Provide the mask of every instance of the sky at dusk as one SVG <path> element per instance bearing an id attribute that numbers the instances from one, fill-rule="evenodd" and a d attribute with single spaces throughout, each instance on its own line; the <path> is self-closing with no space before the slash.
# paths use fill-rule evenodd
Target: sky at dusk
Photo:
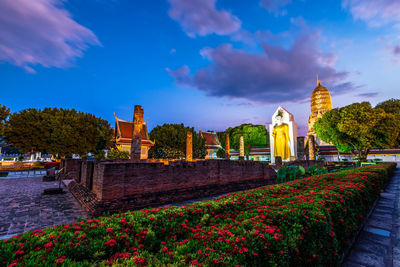
<path id="1" fill-rule="evenodd" d="M 114 126 L 114 111 L 120 119 L 132 120 L 134 104 L 141 104 L 150 129 L 164 123 L 181 123 L 205 130 L 221 130 L 244 123 L 267 124 L 276 108 L 281 105 L 294 115 L 301 135 L 305 135 L 310 111 L 309 98 L 316 85 L 316 75 L 330 91 L 334 108 L 355 102 L 370 101 L 373 105 L 390 98 L 400 98 L 400 1 L 396 0 L 218 0 L 158 0 L 148 1 L 126 0 L 0 0 L 0 103 L 16 111 L 27 108 L 64 107 L 92 113 L 106 119 Z"/>

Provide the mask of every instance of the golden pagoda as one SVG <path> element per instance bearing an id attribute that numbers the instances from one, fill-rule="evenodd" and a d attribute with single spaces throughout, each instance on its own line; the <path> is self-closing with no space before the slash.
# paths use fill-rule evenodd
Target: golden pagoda
<path id="1" fill-rule="evenodd" d="M 325 87 L 321 85 L 321 81 L 317 78 L 317 86 L 314 90 L 311 95 L 311 113 L 309 117 L 308 125 L 309 129 L 307 135 L 314 135 L 315 138 L 317 136 L 316 135 L 314 131 L 314 124 L 318 119 L 322 117 L 324 113 L 332 109 L 332 105 L 331 98 L 330 94 L 326 87 Z M 325 143 L 316 138 L 318 146 L 319 145 L 329 145 Z"/>

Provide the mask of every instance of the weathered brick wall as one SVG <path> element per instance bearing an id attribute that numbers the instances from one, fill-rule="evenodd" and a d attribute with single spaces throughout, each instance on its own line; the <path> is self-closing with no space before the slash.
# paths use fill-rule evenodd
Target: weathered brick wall
<path id="1" fill-rule="evenodd" d="M 79 182 L 80 181 L 81 165 L 82 159 L 78 159 L 67 158 L 63 159 L 62 158 L 61 167 L 62 168 L 64 168 L 64 173 L 69 174 L 66 176 L 63 177 L 67 179 L 73 178 L 77 181 Z"/>
<path id="2" fill-rule="evenodd" d="M 86 191 L 92 194 L 90 200 L 95 194 L 96 204 L 91 204 L 90 209 L 83 204 L 84 208 L 93 215 L 98 215 L 106 211 L 111 212 L 142 208 L 152 206 L 156 206 L 215 195 L 254 188 L 275 183 L 276 173 L 267 163 L 248 161 L 210 160 L 193 162 L 178 161 L 165 165 L 161 163 L 134 163 L 126 161 L 101 161 L 93 164 L 92 189 L 88 187 L 90 163 L 83 161 L 81 168 L 81 183 L 70 189 L 77 198 L 82 198 Z M 86 202 L 78 200 L 82 203 Z"/>

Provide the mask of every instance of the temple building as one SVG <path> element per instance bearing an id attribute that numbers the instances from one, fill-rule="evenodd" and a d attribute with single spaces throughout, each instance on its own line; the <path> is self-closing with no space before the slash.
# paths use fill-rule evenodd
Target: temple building
<path id="1" fill-rule="evenodd" d="M 204 132 L 200 130 L 199 129 L 199 133 L 205 140 L 206 145 L 207 149 L 207 154 L 205 158 L 208 159 L 213 159 L 217 158 L 217 151 L 222 147 L 220 143 L 216 132 Z"/>
<path id="2" fill-rule="evenodd" d="M 327 88 L 321 85 L 321 81 L 317 78 L 317 87 L 313 91 L 311 95 L 311 113 L 309 117 L 308 126 L 309 130 L 308 131 L 307 136 L 314 135 L 317 145 L 321 146 L 328 145 L 319 139 L 316 135 L 314 129 L 314 124 L 318 119 L 322 117 L 324 113 L 332 109 L 332 103 L 330 94 Z"/>
<path id="3" fill-rule="evenodd" d="M 133 122 L 129 121 L 121 120 L 115 114 L 115 119 L 114 138 L 116 146 L 120 151 L 125 151 L 130 153 L 133 133 Z M 148 152 L 151 147 L 154 146 L 155 142 L 150 140 L 149 138 L 147 126 L 147 121 L 142 123 L 142 128 L 141 135 L 142 133 L 141 148 L 141 152 L 140 159 L 148 159 Z"/>

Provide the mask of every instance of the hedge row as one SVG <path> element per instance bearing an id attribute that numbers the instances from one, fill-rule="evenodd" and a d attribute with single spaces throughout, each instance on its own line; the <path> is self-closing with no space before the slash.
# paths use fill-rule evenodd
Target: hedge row
<path id="1" fill-rule="evenodd" d="M 25 233 L 4 241 L 0 241 L 0 265 L 12 266 L 21 265 L 29 266 L 48 265 L 72 265 L 87 266 L 112 264 L 125 266 L 138 265 L 157 266 L 171 264 L 175 266 L 201 265 L 242 266 L 307 266 L 314 265 L 334 266 L 338 264 L 341 253 L 373 202 L 379 195 L 380 191 L 388 181 L 396 165 L 387 163 L 331 174 L 325 174 L 273 186 L 269 186 L 227 195 L 214 200 L 201 202 L 181 207 L 170 207 L 129 212 L 106 217 L 102 217 Z"/>

